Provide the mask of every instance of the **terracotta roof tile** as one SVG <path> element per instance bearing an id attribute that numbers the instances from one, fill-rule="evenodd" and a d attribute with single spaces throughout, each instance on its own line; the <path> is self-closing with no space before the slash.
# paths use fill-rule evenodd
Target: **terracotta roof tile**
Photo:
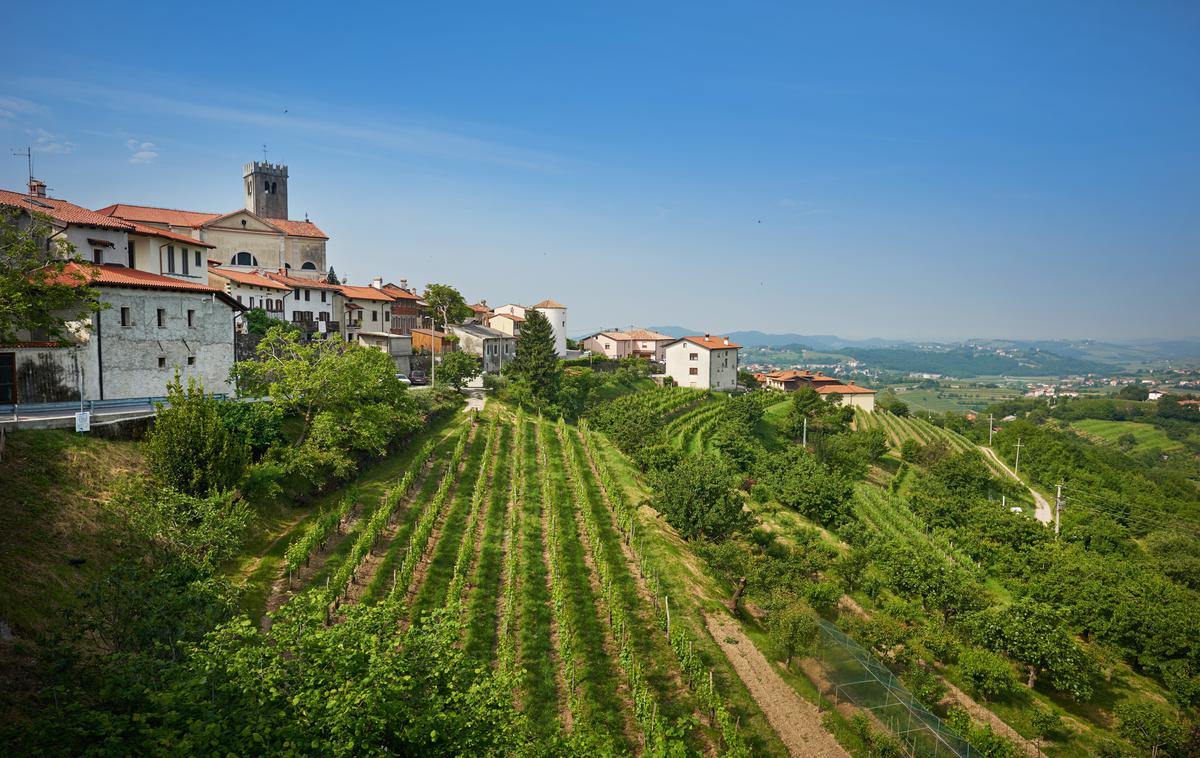
<path id="1" fill-rule="evenodd" d="M 876 391 L 861 386 L 844 384 L 840 383 L 815 387 L 816 392 L 820 394 L 875 394 Z"/>
<path id="2" fill-rule="evenodd" d="M 172 226 L 198 228 L 211 221 L 229 214 L 199 212 L 157 207 L 117 203 L 101 209 L 96 212 L 126 220 L 154 224 L 166 224 Z M 288 235 L 327 239 L 327 235 L 312 222 L 269 218 L 264 217 L 264 221 L 275 226 Z"/>
<path id="3" fill-rule="evenodd" d="M 151 226 L 137 222 L 127 222 L 134 228 L 128 233 L 146 236 L 155 236 L 174 240 L 199 247 L 211 248 L 215 248 L 216 246 L 206 242 L 181 234 L 169 230 Z"/>
<path id="4" fill-rule="evenodd" d="M 535 309 L 545 308 L 552 309 L 566 309 L 565 305 L 560 304 L 555 301 L 547 298 L 531 307 Z"/>
<path id="5" fill-rule="evenodd" d="M 226 294 L 223 289 L 211 285 L 187 281 L 111 264 L 95 264 L 80 262 L 67 263 L 58 279 L 60 283 L 76 286 L 93 285 L 167 290 L 211 294 L 234 307 L 241 309 L 243 307 Z"/>
<path id="6" fill-rule="evenodd" d="M 240 271 L 232 269 L 225 269 L 209 265 L 208 270 L 211 275 L 224 278 L 236 283 L 251 286 L 255 286 L 286 291 L 290 291 L 292 287 L 273 280 L 259 273 Z"/>
<path id="7" fill-rule="evenodd" d="M 291 236 L 298 236 L 322 239 L 330 239 L 325 233 L 313 223 L 306 220 L 302 221 L 283 219 L 264 218 L 264 220 L 279 228 L 287 234 Z"/>
<path id="8" fill-rule="evenodd" d="M 340 285 L 338 288 L 347 298 L 388 302 L 392 302 L 395 298 L 383 291 L 367 286 Z"/>
<path id="9" fill-rule="evenodd" d="M 73 204 L 56 198 L 32 197 L 26 193 L 19 193 L 0 189 L 0 205 L 18 207 L 31 212 L 43 214 L 63 223 L 125 231 L 129 231 L 132 227 L 129 223 Z"/>
<path id="10" fill-rule="evenodd" d="M 275 281 L 288 285 L 292 288 L 301 288 L 336 291 L 340 292 L 341 285 L 331 284 L 322 279 L 310 279 L 292 276 L 285 273 L 263 271 L 262 275 Z"/>
<path id="11" fill-rule="evenodd" d="M 690 336 L 682 337 L 681 339 L 711 350 L 714 349 L 731 349 L 740 348 L 741 346 L 723 337 L 710 335 L 702 336 Z"/>

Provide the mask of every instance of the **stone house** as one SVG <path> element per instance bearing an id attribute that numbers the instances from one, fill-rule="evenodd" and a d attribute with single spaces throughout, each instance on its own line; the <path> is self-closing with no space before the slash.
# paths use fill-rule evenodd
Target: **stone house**
<path id="1" fill-rule="evenodd" d="M 282 321 L 287 321 L 285 299 L 292 297 L 293 288 L 258 273 L 215 266 L 209 266 L 209 283 L 222 288 L 229 295 L 249 310 L 260 308 L 270 317 Z M 236 323 L 239 332 L 245 332 L 245 323 L 244 314 L 239 314 Z"/>
<path id="2" fill-rule="evenodd" d="M 480 356 L 482 363 L 482 370 L 486 373 L 497 373 L 515 358 L 516 338 L 495 329 L 477 324 L 466 324 L 462 325 L 450 325 L 451 333 L 458 337 L 461 350 Z"/>
<path id="3" fill-rule="evenodd" d="M 283 297 L 284 320 L 301 327 L 307 334 L 342 334 L 342 325 L 339 319 L 344 311 L 340 286 L 328 283 L 322 279 L 311 279 L 291 276 L 288 272 L 261 272 L 265 278 L 288 287 L 291 291 L 291 297 Z"/>
<path id="4" fill-rule="evenodd" d="M 637 357 L 659 362 L 663 362 L 665 346 L 675 339 L 671 336 L 644 329 L 632 329 L 628 332 L 616 330 L 599 332 L 584 338 L 581 343 L 583 348 L 611 359 L 619 359 L 629 357 Z"/>

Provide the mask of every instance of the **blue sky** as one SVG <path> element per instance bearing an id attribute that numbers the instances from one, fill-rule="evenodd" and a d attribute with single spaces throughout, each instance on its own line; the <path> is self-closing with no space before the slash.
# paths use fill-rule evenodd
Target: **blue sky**
<path id="1" fill-rule="evenodd" d="M 0 76 L 0 135 L 6 148 L 35 147 L 36 172 L 59 196 L 94 208 L 120 201 L 218 212 L 241 206 L 241 165 L 263 154 L 289 164 L 291 216 L 309 216 L 330 234 L 329 261 L 356 284 L 372 277 L 454 283 L 469 297 L 495 303 L 553 298 L 568 304 L 571 332 L 633 323 L 901 338 L 1030 337 L 1134 338 L 1200 336 L 1200 4 L 1184 2 L 1098 3 L 998 3 L 476 4 L 106 4 L 8 7 L 3 30 L 6 64 Z M 24 185 L 25 161 L 9 157 L 0 163 L 0 187 Z"/>

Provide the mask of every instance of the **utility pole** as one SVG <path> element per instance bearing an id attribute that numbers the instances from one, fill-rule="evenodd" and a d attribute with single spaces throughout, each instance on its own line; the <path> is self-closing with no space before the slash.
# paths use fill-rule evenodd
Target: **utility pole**
<path id="1" fill-rule="evenodd" d="M 1063 485 L 1059 483 L 1056 488 L 1055 517 L 1055 535 L 1057 540 L 1060 530 L 1061 512 L 1063 505 L 1063 499 L 1062 495 Z"/>
<path id="2" fill-rule="evenodd" d="M 806 448 L 807 446 L 807 417 L 804 417 L 803 421 L 802 442 L 802 446 Z"/>
<path id="3" fill-rule="evenodd" d="M 993 438 L 994 426 L 994 418 L 993 414 L 989 414 L 989 425 L 988 446 L 991 447 Z"/>
<path id="4" fill-rule="evenodd" d="M 1014 472 L 1019 476 L 1019 460 L 1020 448 L 1022 447 L 1021 438 L 1018 436 L 1018 440 L 1015 446 L 1016 450 L 1014 466 Z"/>

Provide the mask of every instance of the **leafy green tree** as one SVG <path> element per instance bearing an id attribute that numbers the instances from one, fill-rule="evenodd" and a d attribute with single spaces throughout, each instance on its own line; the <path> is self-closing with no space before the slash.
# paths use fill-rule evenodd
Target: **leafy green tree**
<path id="1" fill-rule="evenodd" d="M 428 308 L 444 331 L 448 331 L 448 325 L 452 323 L 460 323 L 472 317 L 473 312 L 459 291 L 450 285 L 432 283 L 428 284 L 422 297 Z"/>
<path id="2" fill-rule="evenodd" d="M 1037 738 L 1037 749 L 1040 755 L 1043 739 L 1052 739 L 1061 734 L 1065 727 L 1063 720 L 1057 712 L 1042 708 L 1035 708 L 1031 718 L 1032 725 Z"/>
<path id="3" fill-rule="evenodd" d="M 817 639 L 818 626 L 816 613 L 802 600 L 795 600 L 770 615 L 768 625 L 770 637 L 778 655 L 784 659 L 785 667 L 789 668 L 793 657 L 806 655 Z"/>
<path id="4" fill-rule="evenodd" d="M 436 373 L 436 382 L 440 385 L 450 386 L 457 390 L 461 390 L 469 381 L 482 374 L 482 365 L 480 357 L 464 351 L 456 351 L 447 354 L 442 358 Z"/>
<path id="5" fill-rule="evenodd" d="M 283 442 L 283 416 L 279 407 L 269 402 L 240 402 L 226 401 L 218 404 L 218 410 L 225 426 L 246 445 L 255 459 L 261 458 L 269 449 Z"/>
<path id="6" fill-rule="evenodd" d="M 236 485 L 247 462 L 248 452 L 245 445 L 224 423 L 220 409 L 221 401 L 206 393 L 202 385 L 191 377 L 185 389 L 177 372 L 171 383 L 167 385 L 167 404 L 158 403 L 154 424 L 147 436 L 147 455 L 152 473 L 164 485 L 192 495 L 203 495 L 228 489 Z"/>
<path id="7" fill-rule="evenodd" d="M 339 279 L 333 267 L 330 266 L 327 273 L 326 280 L 325 278 L 326 283 L 331 284 L 338 285 L 342 283 Z"/>
<path id="8" fill-rule="evenodd" d="M 910 412 L 909 406 L 897 396 L 894 392 L 889 391 L 880 393 L 876 402 L 876 406 L 881 409 L 900 417 L 907 417 Z"/>
<path id="9" fill-rule="evenodd" d="M 1008 607 L 990 609 L 971 615 L 966 621 L 967 627 L 978 641 L 991 649 L 1005 653 L 1023 665 L 1028 673 L 1026 685 L 1033 688 L 1041 675 L 1045 674 L 1050 684 L 1057 690 L 1069 693 L 1076 699 L 1082 701 L 1090 699 L 1093 689 L 1092 680 L 1095 673 L 1095 663 L 1081 648 L 1059 614 L 1050 606 L 1027 599 L 1019 599 Z"/>
<path id="10" fill-rule="evenodd" d="M 763 456 L 759 468 L 760 480 L 779 502 L 824 525 L 831 526 L 842 523 L 848 516 L 852 485 L 844 478 L 832 473 L 810 453 L 801 448 L 793 447 L 781 452 Z"/>
<path id="11" fill-rule="evenodd" d="M 0 208 L 0 343 L 18 342 L 34 333 L 35 339 L 57 341 L 69 336 L 68 322 L 81 320 L 102 309 L 97 291 L 89 286 L 90 276 L 66 267 L 73 262 L 86 270 L 91 264 L 82 263 L 69 243 L 53 238 L 49 219 L 39 213 L 24 217 L 24 212 L 13 208 Z"/>
<path id="12" fill-rule="evenodd" d="M 1138 384 L 1129 384 L 1122 387 L 1117 393 L 1117 397 L 1124 400 L 1141 401 L 1147 401 L 1149 394 L 1149 390 L 1145 386 Z"/>
<path id="13" fill-rule="evenodd" d="M 505 371 L 512 382 L 525 388 L 531 404 L 538 409 L 548 407 L 557 401 L 562 379 L 562 368 L 554 346 L 554 334 L 549 321 L 539 311 L 529 310 L 526 315 L 517 344 L 515 357 Z"/>
<path id="14" fill-rule="evenodd" d="M 690 540 L 702 537 L 717 541 L 723 540 L 736 533 L 748 530 L 753 522 L 753 517 L 743 509 L 743 499 L 734 491 L 734 479 L 722 460 L 710 453 L 683 457 L 675 466 L 654 476 L 655 494 L 651 503 L 684 538 Z"/>
<path id="15" fill-rule="evenodd" d="M 737 383 L 743 386 L 757 389 L 760 385 L 754 375 L 754 373 L 740 368 L 737 375 L 738 376 Z"/>
<path id="16" fill-rule="evenodd" d="M 1153 756 L 1157 756 L 1163 748 L 1171 749 L 1182 743 L 1185 737 L 1185 730 L 1178 720 L 1164 710 L 1150 703 L 1144 702 L 1129 702 L 1118 705 L 1114 712 L 1120 722 L 1118 729 L 1119 734 Z"/>
<path id="17" fill-rule="evenodd" d="M 264 335 L 273 327 L 279 327 L 301 333 L 300 326 L 271 317 L 261 308 L 254 308 L 247 311 L 244 315 L 247 334 Z"/>
<path id="18" fill-rule="evenodd" d="M 256 347 L 255 359 L 237 363 L 233 371 L 243 393 L 269 397 L 282 415 L 297 417 L 301 426 L 293 445 L 273 451 L 293 474 L 320 485 L 330 476 L 347 476 L 354 468 L 353 454 L 381 455 L 393 440 L 420 427 L 421 420 L 411 395 L 396 376 L 395 363 L 381 351 L 345 343 L 337 336 L 304 342 L 294 333 L 274 326 Z"/>
<path id="19" fill-rule="evenodd" d="M 1006 696 L 1014 690 L 1015 682 L 1011 665 L 1001 656 L 991 651 L 975 648 L 966 648 L 959 653 L 958 663 L 960 672 L 975 694 L 982 696 L 985 701 L 989 698 Z"/>
<path id="20" fill-rule="evenodd" d="M 823 411 L 825 402 L 819 393 L 810 386 L 804 386 L 792 394 L 782 430 L 787 436 L 795 440 L 801 440 L 806 420 L 809 425 L 811 431 L 815 431 L 815 421 Z"/>

